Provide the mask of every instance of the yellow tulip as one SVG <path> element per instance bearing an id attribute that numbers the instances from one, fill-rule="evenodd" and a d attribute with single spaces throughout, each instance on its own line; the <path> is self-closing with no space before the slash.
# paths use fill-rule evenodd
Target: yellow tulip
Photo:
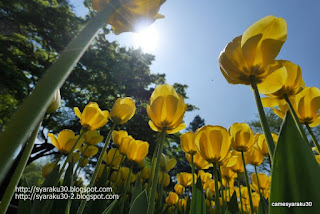
<path id="1" fill-rule="evenodd" d="M 81 152 L 83 156 L 87 158 L 92 157 L 97 154 L 98 150 L 99 150 L 98 147 L 91 145 L 86 144 L 80 148 L 80 152 Z"/>
<path id="2" fill-rule="evenodd" d="M 134 141 L 130 141 L 126 154 L 127 155 L 127 159 L 134 162 L 139 163 L 147 156 L 149 149 L 149 143 L 145 142 L 146 141 L 136 140 L 132 140 Z"/>
<path id="3" fill-rule="evenodd" d="M 176 193 L 172 192 L 169 192 L 169 193 L 165 200 L 166 204 L 170 206 L 172 205 L 176 205 L 178 201 L 179 197 Z"/>
<path id="4" fill-rule="evenodd" d="M 262 190 L 262 194 L 263 193 L 270 188 L 271 181 L 271 177 L 269 177 L 266 175 L 262 173 L 258 173 L 257 172 L 259 181 L 260 189 Z M 254 191 L 259 193 L 258 183 L 256 174 L 254 172 L 251 176 L 252 180 L 252 184 L 251 186 Z"/>
<path id="5" fill-rule="evenodd" d="M 237 157 L 237 161 L 236 164 L 231 167 L 231 170 L 238 173 L 243 173 L 244 171 L 244 167 L 243 165 L 241 153 L 234 150 L 231 152 L 232 156 L 236 156 Z"/>
<path id="6" fill-rule="evenodd" d="M 69 153 L 76 142 L 79 136 L 78 135 L 76 136 L 74 132 L 71 130 L 66 129 L 64 130 L 63 130 L 59 133 L 57 139 L 56 136 L 54 134 L 50 133 L 48 135 L 52 144 L 62 153 L 64 154 L 68 154 Z M 74 149 L 78 149 L 81 145 L 83 142 L 83 138 L 81 138 L 77 144 L 76 148 Z"/>
<path id="7" fill-rule="evenodd" d="M 129 136 L 127 137 L 125 137 L 121 139 L 121 142 L 119 146 L 119 152 L 123 155 L 127 155 L 128 148 L 131 143 L 135 141 L 136 140 L 132 138 L 134 137 Z"/>
<path id="8" fill-rule="evenodd" d="M 231 142 L 233 149 L 240 152 L 242 151 L 244 152 L 249 150 L 253 145 L 255 141 L 253 132 L 249 125 L 245 123 L 235 123 L 229 128 L 229 132 L 231 136 Z"/>
<path id="9" fill-rule="evenodd" d="M 86 144 L 95 145 L 103 141 L 103 136 L 99 134 L 97 130 L 88 130 L 90 131 L 86 131 L 84 135 L 83 134 L 84 141 Z"/>
<path id="10" fill-rule="evenodd" d="M 195 138 L 196 146 L 200 154 L 204 159 L 210 163 L 221 163 L 227 155 L 230 149 L 231 142 L 230 140 L 230 136 L 228 132 L 224 127 L 218 126 L 206 125 L 197 130 Z"/>
<path id="11" fill-rule="evenodd" d="M 284 67 L 287 72 L 287 77 L 283 86 L 278 90 L 277 91 L 270 94 L 265 94 L 268 96 L 266 97 L 261 99 L 263 106 L 268 107 L 273 107 L 278 105 L 282 105 L 286 104 L 284 97 L 285 94 L 289 97 L 293 96 L 297 94 L 304 88 L 305 84 L 302 78 L 302 74 L 300 66 L 297 65 L 289 61 L 283 60 L 275 60 L 270 66 L 270 70 L 276 70 Z M 261 89 L 260 91 L 259 89 L 260 93 L 264 93 Z M 263 85 L 264 83 L 260 84 Z"/>
<path id="12" fill-rule="evenodd" d="M 192 184 L 192 174 L 190 173 L 184 172 L 179 173 L 177 175 L 177 179 L 179 183 L 180 184 L 185 187 L 191 186 Z"/>
<path id="13" fill-rule="evenodd" d="M 127 167 L 121 167 L 120 170 L 120 177 L 122 180 L 126 180 L 129 175 L 130 169 Z M 130 183 L 133 183 L 136 179 L 136 175 L 132 173 L 131 174 L 130 179 Z"/>
<path id="14" fill-rule="evenodd" d="M 236 164 L 237 160 L 237 156 L 232 156 L 230 151 L 220 165 L 224 167 L 228 167 L 229 168 Z"/>
<path id="15" fill-rule="evenodd" d="M 167 187 L 170 183 L 170 179 L 171 181 L 170 176 L 168 173 L 160 173 L 159 177 L 158 178 L 158 184 L 161 184 L 162 180 L 162 176 L 164 175 L 164 187 Z"/>
<path id="16" fill-rule="evenodd" d="M 56 163 L 54 162 L 50 163 L 49 163 L 45 165 L 42 169 L 42 176 L 45 178 L 47 178 L 50 173 L 51 173 L 54 168 Z"/>
<path id="17" fill-rule="evenodd" d="M 152 24 L 156 20 L 165 17 L 158 13 L 161 6 L 165 1 L 161 0 L 134 0 L 130 1 L 120 0 L 121 4 L 120 8 L 116 9 L 116 11 L 112 14 L 108 20 L 108 22 L 112 27 L 113 30 L 116 35 L 120 34 L 124 32 L 135 32 L 139 30 L 139 26 L 142 24 L 144 25 L 141 27 L 146 27 Z M 92 0 L 92 8 L 100 12 L 104 7 L 106 7 L 110 0 Z"/>
<path id="18" fill-rule="evenodd" d="M 224 187 L 228 187 L 229 189 L 232 188 L 230 189 L 234 188 L 234 180 L 235 182 L 234 178 L 238 176 L 237 175 L 236 172 L 234 175 L 236 176 L 231 178 L 232 179 L 227 180 L 226 178 L 222 178 L 222 184 Z M 232 169 L 231 171 L 233 172 Z"/>
<path id="19" fill-rule="evenodd" d="M 177 163 L 176 159 L 174 158 L 170 158 L 166 155 L 162 153 L 162 155 L 160 161 L 160 167 L 161 171 L 165 172 L 169 172 L 170 170 L 174 168 Z"/>
<path id="20" fill-rule="evenodd" d="M 75 113 L 80 120 L 81 120 L 81 124 L 84 128 L 88 128 L 90 130 L 95 130 L 102 127 L 108 122 L 109 112 L 106 110 L 102 111 L 99 107 L 97 103 L 93 102 L 89 102 L 91 103 L 87 104 L 82 113 L 80 111 L 78 107 L 75 107 L 74 109 Z"/>
<path id="21" fill-rule="evenodd" d="M 113 131 L 112 134 L 112 139 L 114 144 L 116 148 L 119 148 L 120 144 L 121 144 L 122 138 L 127 137 L 129 136 L 127 132 L 122 130 L 118 131 Z"/>
<path id="22" fill-rule="evenodd" d="M 214 206 L 214 201 L 212 200 L 205 199 L 206 207 L 209 208 Z M 207 196 L 207 198 L 208 198 L 208 197 Z"/>
<path id="23" fill-rule="evenodd" d="M 182 96 L 178 94 L 172 86 L 168 84 L 164 85 L 158 85 L 155 89 L 150 98 L 150 105 L 147 106 L 147 113 L 150 119 L 149 124 L 151 129 L 157 132 L 162 132 L 163 129 L 166 129 L 166 134 L 172 134 L 177 132 L 185 128 L 187 124 L 182 123 L 183 117 L 187 107 Z"/>
<path id="24" fill-rule="evenodd" d="M 194 163 L 198 170 L 199 169 L 207 169 L 213 165 L 211 164 L 204 159 L 202 157 L 199 153 L 196 153 L 193 158 L 194 158 Z M 188 160 L 191 166 L 192 163 L 192 158 L 190 154 L 186 153 L 185 155 L 187 160 Z"/>
<path id="25" fill-rule="evenodd" d="M 320 165 L 320 155 L 315 155 L 316 160 Z"/>
<path id="26" fill-rule="evenodd" d="M 182 199 L 179 199 L 178 203 L 178 207 L 181 212 L 185 213 L 186 211 L 188 201 L 188 197 L 186 197 Z"/>
<path id="27" fill-rule="evenodd" d="M 260 199 L 260 194 L 256 192 L 255 192 L 251 194 L 253 206 L 256 211 L 257 211 L 258 207 L 259 207 Z"/>
<path id="28" fill-rule="evenodd" d="M 211 179 L 212 180 L 208 180 L 205 184 L 204 182 L 203 187 L 204 190 L 209 189 L 212 193 L 213 195 L 215 191 L 215 180 Z M 219 181 L 218 183 L 218 188 L 219 190 L 221 185 Z"/>
<path id="29" fill-rule="evenodd" d="M 174 187 L 175 192 L 179 195 L 182 195 L 185 190 L 185 187 L 180 184 L 176 184 Z"/>
<path id="30" fill-rule="evenodd" d="M 89 159 L 87 158 L 83 158 L 81 162 L 79 163 L 80 165 L 80 167 L 84 167 L 89 163 Z"/>
<path id="31" fill-rule="evenodd" d="M 148 179 L 150 177 L 151 173 L 151 169 L 148 167 L 144 167 L 141 172 L 141 178 L 144 179 Z"/>
<path id="32" fill-rule="evenodd" d="M 270 65 L 278 54 L 287 37 L 287 28 L 285 20 L 281 18 L 277 18 L 273 16 L 267 16 L 254 23 L 244 32 L 242 36 L 237 37 L 225 47 L 224 51 L 220 54 L 219 61 L 221 72 L 229 83 L 234 84 L 241 84 L 250 85 L 250 76 L 255 76 L 257 83 L 265 81 L 271 82 L 268 86 L 268 92 L 271 93 L 279 89 L 283 86 L 283 82 L 278 80 L 283 78 L 284 73 L 281 69 L 276 72 L 270 71 Z"/>
<path id="33" fill-rule="evenodd" d="M 261 164 L 264 160 L 264 156 L 259 148 L 257 144 L 256 144 L 248 151 L 247 151 L 245 155 L 246 159 L 247 162 L 245 163 L 250 164 L 256 166 L 260 166 Z"/>
<path id="34" fill-rule="evenodd" d="M 103 159 L 109 167 L 112 163 L 112 168 L 116 169 L 118 168 L 122 158 L 122 156 L 119 152 L 118 149 L 113 148 L 112 147 L 109 151 L 104 154 Z"/>
<path id="35" fill-rule="evenodd" d="M 128 97 L 122 99 L 120 98 L 118 98 L 114 104 L 110 112 L 110 117 L 112 121 L 118 124 L 123 124 L 125 123 L 134 116 L 136 109 L 135 103 L 134 102 L 132 98 Z"/>
<path id="36" fill-rule="evenodd" d="M 141 169 L 145 168 L 146 164 L 145 158 L 140 162 L 138 164 L 139 169 Z"/>
<path id="37" fill-rule="evenodd" d="M 102 175 L 104 170 L 105 170 L 106 165 L 105 164 L 101 164 L 98 171 L 96 179 L 99 180 L 100 179 Z M 107 168 L 106 169 L 107 171 Z"/>
<path id="38" fill-rule="evenodd" d="M 182 150 L 186 153 L 193 155 L 197 153 L 197 149 L 195 143 L 195 133 L 191 132 L 187 132 L 183 134 L 182 134 L 180 138 L 180 142 Z"/>
<path id="39" fill-rule="evenodd" d="M 117 187 L 121 187 L 120 186 L 122 182 L 121 178 L 120 180 L 119 177 L 117 174 L 118 172 L 117 171 L 113 171 L 111 174 L 110 179 Z M 118 177 L 118 178 L 117 180 L 117 175 Z"/>
<path id="40" fill-rule="evenodd" d="M 74 166 L 77 162 L 78 162 L 80 158 L 80 154 L 75 152 L 74 153 L 73 152 L 68 160 L 68 163 L 73 163 Z"/>
<path id="41" fill-rule="evenodd" d="M 206 183 L 208 181 L 212 178 L 212 174 L 210 173 L 204 172 L 203 170 L 199 170 L 198 172 L 198 176 L 200 177 L 202 184 Z"/>
<path id="42" fill-rule="evenodd" d="M 46 112 L 46 114 L 50 114 L 54 112 L 58 109 L 61 104 L 61 100 L 60 91 L 58 88 L 55 93 L 54 97 L 51 103 L 47 109 Z"/>
<path id="43" fill-rule="evenodd" d="M 265 157 L 269 156 L 269 152 L 267 144 L 265 137 L 265 135 L 263 134 L 256 134 L 257 138 L 257 141 L 256 141 L 259 148 L 263 156 L 264 155 Z M 276 145 L 277 143 L 278 137 L 279 136 L 274 133 L 271 133 L 273 140 L 275 143 Z"/>
<path id="44" fill-rule="evenodd" d="M 237 173 L 235 173 L 235 172 L 230 169 L 232 168 L 226 167 L 221 167 L 221 174 L 222 178 L 227 179 L 225 180 L 229 181 L 237 177 Z"/>

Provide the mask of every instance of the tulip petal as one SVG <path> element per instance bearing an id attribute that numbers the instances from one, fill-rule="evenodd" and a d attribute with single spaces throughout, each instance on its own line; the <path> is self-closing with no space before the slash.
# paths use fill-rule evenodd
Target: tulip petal
<path id="1" fill-rule="evenodd" d="M 161 132 L 161 130 L 157 128 L 151 120 L 149 120 L 148 125 L 149 123 L 149 127 L 154 131 L 157 132 Z"/>
<path id="2" fill-rule="evenodd" d="M 261 100 L 264 108 L 265 107 L 274 107 L 279 105 L 283 105 L 287 103 L 286 102 L 285 100 L 280 100 L 276 98 L 272 97 L 263 97 L 265 98 L 261 98 Z"/>
<path id="3" fill-rule="evenodd" d="M 48 137 L 49 137 L 52 144 L 59 150 L 60 150 L 60 146 L 54 134 L 50 133 L 48 133 Z"/>
<path id="4" fill-rule="evenodd" d="M 173 134 L 178 132 L 186 128 L 187 124 L 185 123 L 181 123 L 179 126 L 174 129 L 170 130 L 167 130 L 167 134 Z"/>
<path id="5" fill-rule="evenodd" d="M 287 76 L 288 76 L 286 68 L 284 66 L 274 71 L 265 78 L 262 83 L 260 83 L 257 85 L 260 93 L 265 94 L 270 94 L 275 92 L 282 88 L 283 86 L 286 82 Z"/>
<path id="6" fill-rule="evenodd" d="M 64 147 L 64 146 L 69 140 L 70 139 L 74 138 L 75 136 L 74 132 L 72 130 L 64 129 L 66 130 L 62 130 L 58 135 L 58 136 L 57 140 L 62 148 Z"/>
<path id="7" fill-rule="evenodd" d="M 74 111 L 76 115 L 80 120 L 81 118 L 81 113 L 78 107 L 74 107 Z"/>

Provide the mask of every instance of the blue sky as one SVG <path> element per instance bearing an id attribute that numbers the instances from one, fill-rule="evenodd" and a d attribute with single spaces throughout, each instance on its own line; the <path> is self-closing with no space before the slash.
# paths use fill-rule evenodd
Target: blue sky
<path id="1" fill-rule="evenodd" d="M 273 0 L 266 1 L 250 0 L 226 0 L 222 1 L 202 0 L 168 0 L 159 11 L 167 18 L 156 21 L 153 25 L 159 33 L 159 42 L 157 48 L 151 52 L 156 58 L 151 68 L 152 73 L 165 73 L 169 85 L 178 82 L 189 86 L 187 93 L 189 97 L 188 101 L 201 109 L 185 115 L 185 120 L 188 124 L 198 114 L 205 119 L 206 124 L 221 125 L 227 128 L 235 122 L 246 122 L 256 118 L 257 112 L 252 91 L 249 86 L 228 84 L 219 70 L 218 59 L 220 53 L 233 38 L 242 34 L 251 24 L 268 15 L 285 18 L 288 28 L 288 37 L 277 59 L 289 60 L 301 66 L 306 86 L 313 86 L 320 87 L 320 72 L 318 66 L 320 45 L 318 41 L 320 34 L 320 3 L 316 1 L 286 0 L 277 1 Z M 110 40 L 117 40 L 121 45 L 134 46 L 133 33 L 124 33 L 118 36 L 110 35 Z M 81 1 L 69 0 L 74 6 L 75 12 L 80 15 L 85 15 L 87 11 L 83 6 Z"/>

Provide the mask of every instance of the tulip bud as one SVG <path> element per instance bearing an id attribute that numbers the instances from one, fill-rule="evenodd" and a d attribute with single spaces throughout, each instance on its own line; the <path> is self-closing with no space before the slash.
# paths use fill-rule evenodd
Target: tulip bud
<path id="1" fill-rule="evenodd" d="M 166 155 L 162 153 L 160 161 L 160 167 L 161 171 L 165 172 L 166 170 L 167 164 L 167 160 Z"/>
<path id="2" fill-rule="evenodd" d="M 123 124 L 127 122 L 128 120 L 132 118 L 135 113 L 136 109 L 134 101 L 129 97 L 128 97 L 121 99 L 122 98 L 118 98 L 114 104 L 110 112 L 110 117 L 112 121 L 118 124 Z"/>
<path id="3" fill-rule="evenodd" d="M 54 97 L 50 105 L 47 109 L 46 114 L 50 114 L 54 112 L 58 109 L 61 104 L 61 100 L 60 91 L 58 88 L 55 93 Z"/>
<path id="4" fill-rule="evenodd" d="M 51 172 L 54 168 L 55 166 L 55 162 L 47 164 L 42 168 L 42 175 L 44 178 L 48 178 L 47 177 Z"/>

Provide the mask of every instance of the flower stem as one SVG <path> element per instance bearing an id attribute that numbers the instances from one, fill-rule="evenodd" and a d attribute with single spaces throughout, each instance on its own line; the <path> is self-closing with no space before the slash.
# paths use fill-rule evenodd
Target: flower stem
<path id="1" fill-rule="evenodd" d="M 239 191 L 240 199 L 241 209 L 241 213 L 243 213 L 243 205 L 241 193 L 241 187 L 239 179 L 240 181 L 239 177 L 240 175 L 241 174 L 237 173 L 238 177 L 237 175 L 237 180 Z"/>
<path id="2" fill-rule="evenodd" d="M 257 87 L 256 79 L 254 75 L 252 75 L 250 76 L 251 86 L 254 92 L 254 95 L 258 111 L 262 128 L 265 135 L 266 140 L 272 163 L 273 162 L 273 158 L 275 147 L 275 146 L 270 130 L 267 120 L 262 104 L 258 88 Z"/>
<path id="3" fill-rule="evenodd" d="M 195 171 L 194 160 L 194 156 L 192 153 L 191 157 L 192 165 L 192 180 L 193 178 L 192 183 L 192 194 L 194 192 L 195 182 L 194 184 L 195 176 Z"/>
<path id="4" fill-rule="evenodd" d="M 160 202 L 159 200 L 160 204 L 160 206 L 159 206 L 161 209 L 163 200 L 162 198 L 164 185 L 164 172 L 160 172 L 162 173 L 161 186 L 160 187 L 159 198 Z"/>
<path id="5" fill-rule="evenodd" d="M 244 171 L 246 182 L 247 187 L 248 191 L 249 199 L 250 203 L 251 213 L 254 214 L 253 202 L 252 201 L 251 190 L 249 182 L 249 180 L 246 168 L 245 160 L 244 156 L 244 152 L 242 151 L 241 150 L 242 159 L 244 170 Z"/>
<path id="6" fill-rule="evenodd" d="M 287 95 L 288 94 L 284 94 L 283 96 L 285 99 L 289 108 L 289 110 L 293 118 L 298 129 L 300 133 L 300 134 L 309 147 L 312 149 L 310 144 L 309 143 L 309 142 L 303 129 L 301 124 L 293 107 Z"/>
<path id="7" fill-rule="evenodd" d="M 116 149 L 111 160 L 110 165 L 107 170 L 107 179 L 109 179 L 110 174 L 112 166 L 112 164 L 114 160 L 117 150 Z"/>
<path id="8" fill-rule="evenodd" d="M 128 184 L 130 187 L 130 182 L 133 165 L 133 162 L 131 162 L 131 166 L 130 167 L 128 176 L 126 180 L 123 192 L 122 197 L 120 208 L 120 213 L 123 213 L 124 206 L 126 197 L 127 190 L 128 188 Z"/>
<path id="9" fill-rule="evenodd" d="M 255 166 L 254 165 L 255 171 L 255 172 L 257 180 L 258 187 L 259 191 L 260 197 L 262 197 L 260 185 L 260 183 L 257 171 L 257 167 Z"/>
<path id="10" fill-rule="evenodd" d="M 17 186 L 20 179 L 24 170 L 28 160 L 31 153 L 41 125 L 40 121 L 32 133 L 30 138 L 22 154 L 21 158 L 9 183 L 4 194 L 0 204 L 0 213 L 6 213 L 6 212 L 8 208 L 15 191 L 15 187 Z"/>
<path id="11" fill-rule="evenodd" d="M 153 153 L 151 164 L 151 172 L 150 176 L 148 180 L 148 185 L 147 189 L 148 195 L 150 195 L 152 180 L 154 176 L 155 164 L 156 157 L 158 149 L 159 149 L 160 143 L 157 143 L 155 149 Z"/>
<path id="12" fill-rule="evenodd" d="M 156 166 L 155 169 L 154 174 L 151 191 L 149 199 L 148 214 L 153 214 L 154 212 L 155 200 L 156 190 L 159 173 L 160 166 L 160 162 L 162 151 L 163 149 L 166 132 L 166 128 L 164 128 L 161 133 L 160 136 L 159 148 L 157 152 Z"/>
<path id="13" fill-rule="evenodd" d="M 320 146 L 312 130 L 308 124 L 306 122 L 305 125 L 307 127 L 309 134 L 310 134 L 313 141 L 313 142 L 317 148 L 319 153 L 320 151 Z"/>
<path id="14" fill-rule="evenodd" d="M 220 208 L 220 204 L 218 184 L 218 176 L 217 167 L 217 163 L 213 163 L 213 171 L 215 182 L 215 201 L 217 214 L 220 214 L 221 213 Z"/>
<path id="15" fill-rule="evenodd" d="M 106 139 L 105 144 L 101 152 L 96 165 L 95 170 L 91 178 L 91 179 L 90 183 L 88 187 L 92 187 L 95 181 L 100 167 L 103 159 L 104 153 L 105 153 L 108 146 L 109 142 L 111 138 L 112 133 L 114 129 L 117 124 L 115 123 L 114 122 L 110 130 Z M 79 208 L 77 212 L 77 214 L 82 214 L 84 210 L 87 200 L 82 200 Z"/>
<path id="16" fill-rule="evenodd" d="M 32 132 L 50 104 L 57 88 L 60 88 L 84 53 L 98 33 L 100 28 L 104 27 L 108 19 L 121 5 L 120 0 L 112 0 L 105 8 L 94 17 L 90 21 L 83 29 L 67 46 L 57 59 L 46 71 L 41 79 L 40 79 L 35 88 L 8 122 L 5 131 L 0 134 L 0 142 L 10 142 L 10 144 L 1 147 L 0 154 L 0 184 L 13 161 L 15 159 L 13 158 L 16 151 L 28 139 L 29 133 Z"/>
<path id="17" fill-rule="evenodd" d="M 226 200 L 226 195 L 223 193 L 226 193 L 222 190 L 224 189 L 222 183 L 222 181 L 221 168 L 219 165 L 219 171 L 218 169 L 219 176 L 221 180 L 221 184 L 220 189 L 221 189 L 221 193 L 222 197 L 221 195 L 223 206 L 223 211 L 222 209 L 223 213 L 226 206 L 226 203 L 225 198 Z"/>
<path id="18" fill-rule="evenodd" d="M 115 182 L 116 185 L 119 177 L 120 171 L 120 169 L 121 165 L 125 157 L 125 155 L 122 155 L 121 161 L 120 161 L 117 172 Z"/>

